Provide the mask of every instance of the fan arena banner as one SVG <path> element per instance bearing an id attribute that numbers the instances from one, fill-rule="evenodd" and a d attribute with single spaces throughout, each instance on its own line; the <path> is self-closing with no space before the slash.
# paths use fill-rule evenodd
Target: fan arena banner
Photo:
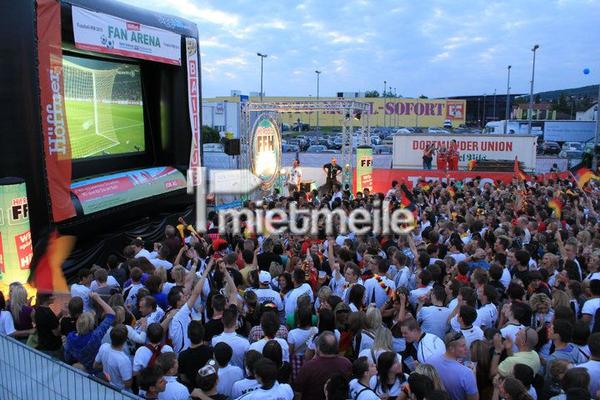
<path id="1" fill-rule="evenodd" d="M 269 190 L 275 182 L 279 174 L 281 162 L 281 133 L 278 128 L 278 124 L 269 114 L 260 114 L 253 125 L 250 146 L 250 151 L 252 163 L 251 171 L 255 175 L 262 181 L 261 188 L 264 190 Z"/>
<path id="2" fill-rule="evenodd" d="M 91 11 L 72 5 L 72 18 L 75 43 L 76 47 L 83 50 L 87 50 L 148 60 L 177 65 L 181 65 L 181 36 L 175 33 L 105 14 Z"/>
<path id="3" fill-rule="evenodd" d="M 71 153 L 69 137 L 65 112 L 62 55 L 61 20 L 61 9 L 60 2 L 53 0 L 37 0 L 37 48 L 39 67 L 39 77 L 41 116 L 44 139 L 44 158 L 47 177 L 51 211 L 53 221 L 58 222 L 68 219 L 76 215 L 75 209 L 70 197 L 71 172 Z"/>

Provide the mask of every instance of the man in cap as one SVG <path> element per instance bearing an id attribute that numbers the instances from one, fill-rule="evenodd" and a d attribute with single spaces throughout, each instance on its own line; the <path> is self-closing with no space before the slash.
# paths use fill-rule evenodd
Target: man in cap
<path id="1" fill-rule="evenodd" d="M 281 315 L 283 313 L 284 307 L 281 297 L 278 292 L 272 289 L 270 285 L 272 278 L 269 272 L 265 271 L 260 271 L 258 275 L 259 288 L 254 290 L 257 296 L 257 304 L 272 303 L 276 304 L 278 310 Z"/>

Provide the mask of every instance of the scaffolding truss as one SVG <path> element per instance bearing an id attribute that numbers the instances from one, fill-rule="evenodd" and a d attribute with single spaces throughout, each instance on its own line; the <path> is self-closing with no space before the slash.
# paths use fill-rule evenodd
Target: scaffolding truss
<path id="1" fill-rule="evenodd" d="M 281 121 L 280 114 L 319 111 L 340 114 L 342 119 L 342 147 L 339 165 L 343 167 L 342 180 L 343 187 L 352 189 L 352 160 L 353 148 L 357 147 L 353 139 L 355 122 L 360 121 L 360 133 L 358 145 L 371 145 L 369 120 L 370 104 L 349 100 L 325 100 L 323 101 L 284 101 L 262 102 L 243 102 L 241 106 L 240 147 L 239 168 L 248 168 L 251 164 L 250 145 L 252 121 L 251 114 L 268 114 L 277 121 Z"/>

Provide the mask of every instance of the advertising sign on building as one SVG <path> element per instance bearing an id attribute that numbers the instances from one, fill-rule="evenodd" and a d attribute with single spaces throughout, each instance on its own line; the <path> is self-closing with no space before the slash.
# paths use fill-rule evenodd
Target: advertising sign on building
<path id="1" fill-rule="evenodd" d="M 360 192 L 367 188 L 372 191 L 373 183 L 372 177 L 373 163 L 373 151 L 371 147 L 358 147 L 356 150 L 356 178 L 357 176 L 356 184 L 357 188 L 356 189 L 357 192 Z"/>

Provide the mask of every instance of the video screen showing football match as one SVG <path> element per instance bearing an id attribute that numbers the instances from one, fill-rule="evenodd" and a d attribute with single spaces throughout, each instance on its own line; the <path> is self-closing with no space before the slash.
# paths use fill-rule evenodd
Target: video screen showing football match
<path id="1" fill-rule="evenodd" d="M 139 65 L 64 55 L 63 66 L 66 115 L 70 139 L 72 159 L 82 159 L 145 152 L 143 104 L 140 69 Z"/>

